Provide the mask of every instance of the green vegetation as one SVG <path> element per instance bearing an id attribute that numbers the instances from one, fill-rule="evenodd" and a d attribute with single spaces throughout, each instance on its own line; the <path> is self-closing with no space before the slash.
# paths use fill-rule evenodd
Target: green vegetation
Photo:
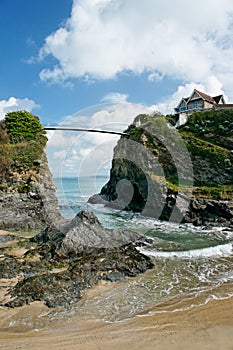
<path id="1" fill-rule="evenodd" d="M 5 120 L 5 125 L 10 138 L 11 143 L 16 143 L 35 140 L 38 141 L 42 138 L 46 141 L 45 136 L 46 133 L 41 124 L 39 118 L 26 111 L 18 111 L 16 112 L 11 112 L 6 115 Z"/>
<path id="2" fill-rule="evenodd" d="M 39 118 L 26 111 L 20 111 L 16 112 L 11 112 L 7 114 L 4 120 L 0 122 L 0 178 L 2 182 L 11 172 L 32 169 L 38 169 L 40 159 L 47 141 L 46 134 L 39 120 Z M 21 188 L 21 193 L 28 190 L 25 188 Z"/>
<path id="3" fill-rule="evenodd" d="M 202 198 L 206 198 L 216 200 L 232 200 L 233 196 L 233 185 L 219 185 L 211 186 L 213 185 L 207 186 L 188 186 L 184 185 L 180 186 L 179 185 L 169 181 L 167 181 L 167 188 L 169 189 L 173 192 L 179 192 L 184 193 L 190 197 Z"/>
<path id="4" fill-rule="evenodd" d="M 165 117 L 168 123 L 169 123 L 173 126 L 175 126 L 179 119 L 179 115 L 177 114 L 168 114 L 170 115 L 166 115 Z"/>
<path id="5" fill-rule="evenodd" d="M 210 142 L 231 150 L 233 147 L 233 109 L 227 110 L 216 110 L 202 111 L 194 113 L 190 116 L 187 123 L 178 128 L 180 132 L 186 131 L 190 132 L 197 137 Z"/>
<path id="6" fill-rule="evenodd" d="M 187 148 L 193 157 L 198 156 L 204 159 L 212 160 L 212 161 L 222 165 L 222 166 L 227 165 L 233 163 L 233 155 L 229 150 L 212 143 L 203 140 L 198 138 L 191 133 L 183 132 L 182 137 L 185 142 Z"/>
<path id="7" fill-rule="evenodd" d="M 231 200 L 233 197 L 233 185 L 221 185 L 217 186 L 210 186 L 194 187 L 193 190 L 193 194 L 195 197 L 199 197 L 212 199 L 219 200 Z"/>
<path id="8" fill-rule="evenodd" d="M 229 109 L 230 110 L 226 110 L 216 110 L 200 111 L 192 114 L 188 119 L 188 123 L 184 125 L 179 128 L 180 130 L 187 129 L 193 133 L 199 135 L 211 135 L 219 136 L 224 135 L 224 136 L 228 135 L 232 135 L 233 129 L 233 110 Z"/>

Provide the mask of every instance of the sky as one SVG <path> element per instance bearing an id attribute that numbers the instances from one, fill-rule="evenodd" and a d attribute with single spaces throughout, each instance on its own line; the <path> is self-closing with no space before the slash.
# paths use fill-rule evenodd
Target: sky
<path id="1" fill-rule="evenodd" d="M 223 92 L 228 103 L 233 101 L 232 83 L 233 79 L 233 0 L 209 0 L 201 1 L 177 0 L 172 2 L 167 0 L 0 0 L 0 120 L 7 112 L 15 110 L 27 110 L 40 117 L 43 125 L 58 125 L 112 129 L 120 131 L 126 129 L 137 114 L 154 112 L 171 113 L 182 97 L 189 96 L 195 87 L 212 96 Z M 117 141 L 115 136 L 95 134 L 50 132 L 47 150 L 50 167 L 55 176 L 95 175 L 108 172 L 113 148 Z"/>

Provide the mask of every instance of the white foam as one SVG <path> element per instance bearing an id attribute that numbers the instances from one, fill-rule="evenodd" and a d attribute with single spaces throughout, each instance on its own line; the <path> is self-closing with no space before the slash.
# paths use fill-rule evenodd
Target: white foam
<path id="1" fill-rule="evenodd" d="M 227 243 L 229 244 L 218 245 L 218 246 L 200 249 L 198 249 L 187 251 L 181 251 L 165 252 L 152 250 L 148 250 L 140 247 L 137 248 L 141 253 L 146 255 L 155 257 L 172 258 L 186 258 L 217 257 L 229 256 L 233 254 L 233 248 L 232 243 Z"/>

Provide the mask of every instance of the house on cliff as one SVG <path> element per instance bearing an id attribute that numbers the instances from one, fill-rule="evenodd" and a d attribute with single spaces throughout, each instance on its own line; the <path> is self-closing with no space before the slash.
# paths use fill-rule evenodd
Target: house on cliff
<path id="1" fill-rule="evenodd" d="M 176 108 L 175 109 L 175 113 L 179 114 L 179 119 L 177 125 L 178 126 L 183 125 L 187 120 L 189 115 L 199 110 L 218 109 L 233 109 L 233 104 L 227 104 L 223 95 L 213 96 L 208 95 L 196 89 L 194 89 L 194 90 L 189 97 L 183 97 Z"/>

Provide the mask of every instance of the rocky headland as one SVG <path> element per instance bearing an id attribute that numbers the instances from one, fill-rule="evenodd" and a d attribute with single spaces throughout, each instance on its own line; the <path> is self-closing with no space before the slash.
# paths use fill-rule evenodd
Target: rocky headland
<path id="1" fill-rule="evenodd" d="M 172 115 L 164 116 L 160 114 L 151 115 L 139 115 L 126 131 L 131 136 L 127 137 L 122 136 L 115 148 L 109 182 L 102 188 L 100 193 L 90 198 L 89 203 L 100 203 L 118 209 L 130 210 L 162 220 L 191 223 L 195 225 L 217 225 L 226 226 L 233 225 L 233 110 L 225 110 L 211 111 L 213 110 L 193 113 L 186 124 L 176 128 L 177 117 Z"/>
<path id="2" fill-rule="evenodd" d="M 5 120 L 1 121 L 0 126 L 0 228 L 15 231 L 38 231 L 55 221 L 62 220 L 59 210 L 58 203 L 55 193 L 56 189 L 53 180 L 48 164 L 45 150 L 47 138 L 38 118 L 24 111 L 9 113 Z"/>

